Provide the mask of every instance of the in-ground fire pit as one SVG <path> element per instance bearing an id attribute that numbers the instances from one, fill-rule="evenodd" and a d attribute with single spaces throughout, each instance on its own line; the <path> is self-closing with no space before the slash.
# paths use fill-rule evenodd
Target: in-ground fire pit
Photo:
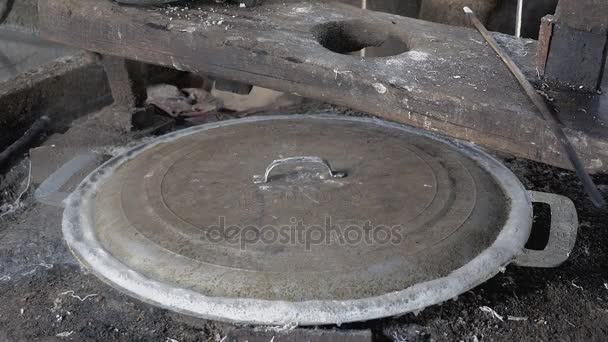
<path id="1" fill-rule="evenodd" d="M 543 252 L 524 249 L 533 222 L 530 196 L 511 172 L 488 155 L 466 143 L 451 141 L 410 128 L 376 120 L 329 116 L 280 116 L 234 120 L 191 128 L 156 139 L 107 162 L 85 179 L 68 199 L 63 221 L 64 236 L 77 258 L 109 284 L 144 301 L 190 315 L 234 322 L 273 325 L 297 324 L 302 325 L 335 324 L 404 314 L 450 299 L 487 280 L 512 261 L 524 266 L 552 267 L 566 260 L 574 244 L 578 223 L 572 202 L 561 196 L 532 192 L 532 200 L 551 204 L 554 222 L 548 244 Z"/>
<path id="2" fill-rule="evenodd" d="M 171 7 L 172 18 L 164 8 L 117 7 L 114 3 L 97 1 L 92 8 L 82 1 L 53 1 L 55 24 L 44 34 L 94 51 L 234 79 L 340 103 L 395 120 L 555 165 L 568 166 L 558 145 L 514 87 L 475 32 L 381 14 L 372 14 L 335 5 L 310 6 L 306 3 L 269 0 L 258 11 L 204 1 Z M 351 329 L 363 329 L 363 338 L 385 338 L 389 340 L 471 340 L 566 339 L 575 340 L 582 335 L 600 339 L 606 326 L 605 305 L 606 294 L 604 233 L 606 212 L 591 208 L 574 177 L 567 171 L 499 155 L 498 159 L 505 163 L 528 189 L 559 193 L 575 200 L 583 226 L 568 262 L 556 269 L 547 270 L 499 266 L 500 273 L 454 300 L 408 315 L 340 326 L 341 334 Z M 94 275 L 78 268 L 61 239 L 61 209 L 31 202 L 26 187 L 16 186 L 22 205 L 0 221 L 0 298 L 8 315 L 0 315 L 0 340 L 38 339 L 45 338 L 91 340 L 223 340 L 226 334 L 214 328 L 219 322 L 197 319 L 146 305 L 98 281 Z M 256 176 L 251 182 L 266 191 L 286 191 L 277 196 L 283 205 L 333 202 L 334 197 L 300 191 L 299 186 L 311 190 L 320 182 L 346 182 L 353 174 L 332 159 L 310 153 L 291 158 L 285 155 L 269 159 L 253 175 L 269 177 L 265 185 Z M 592 172 L 605 171 L 605 131 L 600 113 L 602 95 L 565 93 L 542 85 L 543 96 L 552 101 L 587 168 Z M 69 130 L 78 129 L 89 139 L 75 140 L 56 136 L 34 154 L 91 149 L 98 151 L 103 130 L 93 125 L 83 128 L 81 120 Z M 550 250 L 520 253 L 517 265 L 556 265 L 570 253 L 573 229 L 560 240 L 547 232 Z M 532 63 L 537 43 L 496 34 L 499 42 L 533 82 L 540 82 Z M 554 217 L 558 213 L 567 213 L 533 201 L 535 227 L 526 248 L 544 249 L 545 242 L 532 243 L 545 230 L 538 228 L 552 220 L 555 230 L 559 222 L 572 223 L 573 215 Z M 130 78 L 108 73 L 115 97 L 129 98 Z M 131 127 L 130 109 L 105 111 L 120 129 Z M 366 53 L 387 43 L 402 44 L 398 53 L 373 57 Z M 257 204 L 260 199 L 245 192 L 236 200 L 231 201 L 229 206 L 244 207 Z M 252 342 L 254 331 L 267 333 L 265 341 L 277 339 L 273 329 L 244 329 L 240 336 Z M 190 19 L 213 7 L 219 11 L 208 18 L 210 25 Z M 201 204 L 188 198 L 167 198 L 166 204 L 175 213 L 175 203 Z M 253 239 L 245 241 L 244 254 L 269 243 Z M 555 203 L 537 193 L 529 193 L 531 200 L 552 202 L 556 208 L 569 202 L 563 199 Z M 115 58 L 115 69 L 128 71 L 137 64 Z M 176 163 L 163 179 L 172 179 L 186 163 Z M 562 25 L 550 29 L 560 40 L 569 29 Z M 302 258 L 291 262 L 304 264 L 303 269 L 321 264 Z M 121 132 L 115 143 L 143 134 Z M 605 196 L 606 178 L 600 175 L 594 177 Z M 365 287 L 357 283 L 349 292 L 352 298 L 365 299 L 352 293 Z M 19 164 L 21 173 L 28 174 L 28 159 Z M 323 329 L 296 329 L 300 333 L 331 331 Z M 292 304 L 305 296 L 290 292 Z M 276 189 L 283 181 L 296 189 Z M 393 210 L 394 200 L 381 205 L 386 210 Z M 247 70 L 238 69 L 239 60 L 246 60 Z M 424 197 L 426 188 L 410 197 Z M 151 122 L 135 120 L 138 128 Z M 415 210 L 415 205 L 404 204 L 402 209 Z M 361 267 L 374 261 L 362 258 Z M 226 34 L 243 38 L 229 41 Z M 267 248 L 282 256 L 280 248 Z M 350 194 L 355 199 L 353 207 L 362 196 Z M 148 112 L 137 111 L 138 120 Z M 382 283 L 378 292 L 391 287 Z M 332 109 L 352 114 L 351 109 Z M 308 107 L 297 112 L 316 112 Z M 8 130 L 12 138 L 20 133 Z M 367 28 L 370 36 L 360 35 Z M 502 102 L 486 101 L 498 97 Z M 190 183 L 179 188 L 196 187 Z M 472 69 L 475 79 L 468 78 Z M 380 67 L 391 64 L 391 70 Z"/>

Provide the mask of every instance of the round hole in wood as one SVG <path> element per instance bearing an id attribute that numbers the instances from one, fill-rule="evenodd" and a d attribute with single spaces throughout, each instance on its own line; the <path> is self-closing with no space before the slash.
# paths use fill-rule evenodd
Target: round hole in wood
<path id="1" fill-rule="evenodd" d="M 407 44 L 401 39 L 388 31 L 381 26 L 370 24 L 357 20 L 350 21 L 335 21 L 317 25 L 311 30 L 320 45 L 333 52 L 346 55 L 358 55 L 368 57 L 383 57 L 394 56 L 409 51 Z"/>

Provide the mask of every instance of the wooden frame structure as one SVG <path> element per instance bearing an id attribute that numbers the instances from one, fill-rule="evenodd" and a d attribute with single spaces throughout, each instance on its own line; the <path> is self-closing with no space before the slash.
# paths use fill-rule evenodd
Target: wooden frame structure
<path id="1" fill-rule="evenodd" d="M 267 0 L 260 6 L 250 9 L 228 4 L 201 3 L 153 8 L 121 6 L 107 0 L 39 0 L 40 31 L 45 38 L 99 53 L 257 85 L 343 105 L 381 117 L 475 143 L 500 151 L 566 168 L 571 167 L 559 143 L 507 69 L 476 31 L 387 14 L 362 10 L 340 3 L 297 0 Z M 608 134 L 602 127 L 608 119 L 598 114 L 608 105 L 605 96 L 587 95 L 583 97 L 547 90 L 579 154 L 590 172 L 608 171 Z M 539 82 L 534 64 L 537 42 L 497 34 L 497 38 L 532 81 Z M 337 53 L 380 44 L 389 39 L 399 39 L 409 51 L 393 56 L 371 58 Z"/>

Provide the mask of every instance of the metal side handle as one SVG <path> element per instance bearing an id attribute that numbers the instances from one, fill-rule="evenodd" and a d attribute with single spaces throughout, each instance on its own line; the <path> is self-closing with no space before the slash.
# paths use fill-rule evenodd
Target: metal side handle
<path id="1" fill-rule="evenodd" d="M 323 166 L 328 172 L 329 177 L 334 178 L 342 178 L 346 176 L 346 174 L 342 172 L 337 172 L 333 170 L 330 165 L 327 161 L 319 157 L 313 156 L 304 156 L 300 157 L 295 157 L 280 159 L 275 160 L 268 165 L 265 171 L 264 176 L 260 177 L 254 177 L 254 182 L 257 184 L 261 184 L 268 183 L 269 177 L 272 171 L 276 168 L 283 165 L 288 165 L 308 163 L 318 164 Z"/>
<path id="2" fill-rule="evenodd" d="M 522 254 L 515 259 L 514 263 L 519 266 L 548 268 L 558 266 L 567 260 L 575 244 L 578 226 L 578 219 L 575 207 L 571 200 L 563 196 L 547 193 L 532 191 L 528 192 L 532 202 L 549 204 L 551 211 L 551 219 L 549 240 L 545 249 L 540 251 L 524 249 Z"/>
<path id="3" fill-rule="evenodd" d="M 77 156 L 62 166 L 52 174 L 44 181 L 40 185 L 36 190 L 34 195 L 36 200 L 42 203 L 53 206 L 64 207 L 64 201 L 69 195 L 69 193 L 60 191 L 60 190 L 70 179 L 72 177 L 86 166 L 97 160 L 100 156 L 96 154 L 83 154 Z"/>

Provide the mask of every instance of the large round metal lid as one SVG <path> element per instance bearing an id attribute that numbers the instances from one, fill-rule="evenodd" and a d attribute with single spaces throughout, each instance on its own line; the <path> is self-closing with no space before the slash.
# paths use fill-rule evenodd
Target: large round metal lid
<path id="1" fill-rule="evenodd" d="M 282 116 L 235 120 L 198 127 L 165 136 L 110 161 L 89 176 L 69 199 L 64 219 L 64 236 L 77 256 L 107 282 L 146 301 L 189 314 L 232 321 L 267 324 L 320 324 L 369 319 L 412 311 L 451 298 L 488 279 L 520 252 L 530 231 L 530 205 L 521 185 L 508 170 L 484 153 L 468 145 L 452 143 L 414 129 L 371 119 L 325 116 Z"/>

